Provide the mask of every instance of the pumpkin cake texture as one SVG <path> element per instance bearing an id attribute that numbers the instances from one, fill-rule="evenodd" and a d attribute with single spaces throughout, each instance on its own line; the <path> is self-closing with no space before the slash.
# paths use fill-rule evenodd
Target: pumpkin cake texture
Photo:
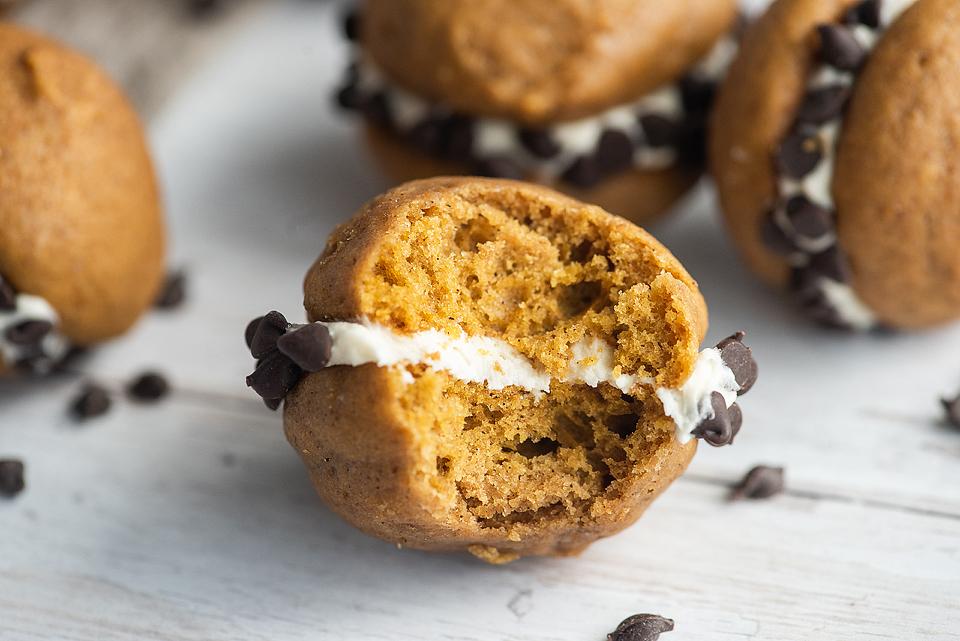
<path id="1" fill-rule="evenodd" d="M 739 333 L 701 353 L 708 312 L 695 282 L 664 247 L 634 224 L 540 186 L 511 181 L 473 178 L 439 178 L 405 184 L 370 202 L 334 233 L 304 281 L 308 324 L 294 326 L 276 311 L 250 323 L 246 340 L 259 365 L 247 381 L 274 409 L 282 403 L 287 438 L 303 458 L 319 494 L 333 509 L 362 530 L 403 546 L 433 550 L 466 550 L 490 562 L 506 562 L 523 555 L 566 555 L 630 525 L 688 465 L 699 437 L 717 446 L 731 442 L 742 421 L 736 398 L 752 386 L 757 368 Z"/>

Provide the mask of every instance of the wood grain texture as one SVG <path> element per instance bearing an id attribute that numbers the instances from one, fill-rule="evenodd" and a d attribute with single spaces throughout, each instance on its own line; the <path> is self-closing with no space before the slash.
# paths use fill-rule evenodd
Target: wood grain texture
<path id="1" fill-rule="evenodd" d="M 28 490 L 0 505 L 0 639 L 140 640 L 457 639 L 482 641 L 601 640 L 623 617 L 638 611 L 674 617 L 678 628 L 662 640 L 960 639 L 960 435 L 939 424 L 938 395 L 960 388 L 960 328 L 911 336 L 850 337 L 809 328 L 740 266 L 713 213 L 712 194 L 703 189 L 655 232 L 699 280 L 711 308 L 711 342 L 744 327 L 761 363 L 761 382 L 743 401 L 745 426 L 733 448 L 701 449 L 689 473 L 673 486 L 636 526 L 572 559 L 526 561 L 491 568 L 464 556 L 439 556 L 398 549 L 357 533 L 320 505 L 294 452 L 283 440 L 278 416 L 265 410 L 241 382 L 252 365 L 241 343 L 245 321 L 273 307 L 298 316 L 302 277 L 332 226 L 387 185 L 374 173 L 352 124 L 331 112 L 329 95 L 346 60 L 335 33 L 333 5 L 290 2 L 271 5 L 217 56 L 197 69 L 151 124 L 173 229 L 174 261 L 191 272 L 189 303 L 179 312 L 151 314 L 131 335 L 100 350 L 80 367 L 116 389 L 147 365 L 167 372 L 177 388 L 171 399 L 153 408 L 120 401 L 105 419 L 78 426 L 63 411 L 80 378 L 0 384 L 0 455 L 22 456 L 28 465 Z M 727 504 L 726 485 L 760 462 L 786 465 L 789 493 L 769 501 Z"/>

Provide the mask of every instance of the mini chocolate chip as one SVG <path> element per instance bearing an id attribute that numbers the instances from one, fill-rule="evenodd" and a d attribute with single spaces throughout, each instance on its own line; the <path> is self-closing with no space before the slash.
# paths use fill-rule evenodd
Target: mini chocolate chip
<path id="1" fill-rule="evenodd" d="M 53 324 L 48 321 L 38 320 L 26 320 L 8 328 L 5 333 L 6 339 L 11 343 L 18 346 L 35 345 L 39 344 L 53 329 Z"/>
<path id="2" fill-rule="evenodd" d="M 849 281 L 849 270 L 847 266 L 846 261 L 836 245 L 834 245 L 819 253 L 811 255 L 807 266 L 810 271 L 838 282 L 843 283 Z"/>
<path id="3" fill-rule="evenodd" d="M 360 38 L 360 19 L 359 10 L 353 9 L 344 15 L 342 24 L 343 34 L 348 41 L 355 42 Z"/>
<path id="4" fill-rule="evenodd" d="M 372 123 L 378 126 L 389 130 L 393 128 L 393 120 L 388 98 L 385 92 L 377 92 L 362 101 L 360 107 L 365 117 Z"/>
<path id="5" fill-rule="evenodd" d="M 580 156 L 562 173 L 561 179 L 577 187 L 584 188 L 588 188 L 597 184 L 602 179 L 602 174 L 595 159 L 588 156 Z"/>
<path id="6" fill-rule="evenodd" d="M 728 408 L 721 393 L 716 391 L 711 394 L 711 404 L 714 415 L 710 418 L 704 420 L 691 431 L 693 435 L 704 440 L 710 445 L 715 447 L 732 444 L 734 438 L 739 431 L 742 421 L 742 416 L 739 406 L 735 403 Z"/>
<path id="7" fill-rule="evenodd" d="M 798 111 L 798 117 L 802 122 L 817 124 L 822 124 L 839 117 L 843 112 L 851 93 L 851 88 L 840 85 L 832 85 L 809 91 L 804 97 Z"/>
<path id="8" fill-rule="evenodd" d="M 471 118 L 461 115 L 454 115 L 447 118 L 443 126 L 442 141 L 442 153 L 445 157 L 458 162 L 468 162 L 471 158 L 474 139 L 474 124 Z"/>
<path id="9" fill-rule="evenodd" d="M 557 155 L 561 151 L 561 147 L 553 138 L 549 130 L 547 129 L 523 127 L 518 132 L 518 138 L 522 145 L 533 155 L 539 158 L 551 158 Z"/>
<path id="10" fill-rule="evenodd" d="M 163 399 L 169 392 L 169 384 L 165 377 L 158 373 L 154 372 L 145 372 L 137 377 L 127 386 L 126 390 L 129 397 L 135 401 L 146 402 L 153 402 Z"/>
<path id="11" fill-rule="evenodd" d="M 22 461 L 13 459 L 0 459 L 0 495 L 10 498 L 15 496 L 24 490 L 25 486 L 25 481 L 24 477 L 25 469 Z"/>
<path id="12" fill-rule="evenodd" d="M 601 172 L 609 175 L 629 168 L 633 166 L 634 146 L 630 137 L 622 131 L 614 129 L 607 129 L 602 132 L 598 142 L 596 153 L 596 161 Z"/>
<path id="13" fill-rule="evenodd" d="M 731 492 L 728 500 L 735 501 L 745 499 L 765 499 L 784 492 L 784 468 L 759 465 L 749 470 L 746 474 L 736 485 Z"/>
<path id="14" fill-rule="evenodd" d="M 861 24 L 874 29 L 879 29 L 881 20 L 881 0 L 866 0 L 851 8 L 844 14 L 843 23 L 852 25 Z"/>
<path id="15" fill-rule="evenodd" d="M 107 390 L 101 386 L 94 383 L 88 383 L 82 389 L 76 398 L 70 403 L 69 410 L 71 415 L 76 419 L 80 421 L 100 416 L 106 414 L 110 409 L 112 402 L 109 394 Z"/>
<path id="16" fill-rule="evenodd" d="M 302 371 L 290 358 L 276 351 L 259 362 L 254 372 L 246 378 L 246 384 L 264 399 L 282 399 L 291 391 L 300 378 Z"/>
<path id="17" fill-rule="evenodd" d="M 260 324 L 265 317 L 261 316 L 254 319 L 247 324 L 244 335 L 247 348 L 251 350 L 253 341 Z"/>
<path id="18" fill-rule="evenodd" d="M 941 403 L 944 409 L 946 419 L 949 424 L 956 428 L 960 428 L 960 394 L 958 396 L 952 399 L 942 398 Z"/>
<path id="19" fill-rule="evenodd" d="M 866 51 L 857 40 L 850 29 L 841 25 L 829 24 L 824 24 L 816 27 L 821 40 L 820 57 L 824 62 L 840 70 L 847 71 L 855 71 L 860 68 L 867 55 Z"/>
<path id="20" fill-rule="evenodd" d="M 680 83 L 681 98 L 685 112 L 695 114 L 705 114 L 709 113 L 715 99 L 717 87 L 715 82 L 692 76 L 685 76 Z"/>
<path id="21" fill-rule="evenodd" d="M 814 170 L 823 158 L 823 150 L 822 143 L 814 127 L 802 126 L 788 135 L 779 146 L 776 156 L 778 170 L 784 176 L 797 179 L 802 178 Z"/>
<path id="22" fill-rule="evenodd" d="M 740 331 L 722 340 L 717 344 L 722 360 L 733 373 L 739 386 L 738 396 L 745 394 L 751 389 L 757 380 L 758 372 L 758 366 L 752 354 L 752 350 L 742 342 L 746 332 Z"/>
<path id="23" fill-rule="evenodd" d="M 791 256 L 799 250 L 790 238 L 777 223 L 772 212 L 768 212 L 761 221 L 760 228 L 760 233 L 761 241 L 766 248 L 775 253 L 782 256 Z"/>
<path id="24" fill-rule="evenodd" d="M 316 372 L 326 367 L 331 357 L 332 343 L 329 331 L 324 325 L 317 323 L 309 323 L 285 334 L 277 341 L 277 347 L 280 352 L 288 357 L 299 367 L 308 372 Z"/>
<path id="25" fill-rule="evenodd" d="M 654 148 L 675 146 L 680 138 L 680 125 L 676 122 L 666 117 L 654 114 L 646 114 L 639 118 L 640 125 L 644 132 L 647 144 Z"/>
<path id="26" fill-rule="evenodd" d="M 180 306 L 186 298 L 186 275 L 181 271 L 169 273 L 155 302 L 155 307 L 159 309 L 173 309 Z"/>
<path id="27" fill-rule="evenodd" d="M 798 195 L 789 199 L 785 207 L 786 215 L 795 231 L 808 238 L 818 238 L 830 233 L 834 229 L 832 212 L 814 203 L 804 196 Z"/>
<path id="28" fill-rule="evenodd" d="M 627 618 L 620 623 L 615 630 L 607 635 L 607 641 L 657 641 L 662 633 L 672 631 L 674 627 L 674 621 L 658 615 L 650 614 L 636 614 Z"/>
<path id="29" fill-rule="evenodd" d="M 277 340 L 287 331 L 289 324 L 283 315 L 276 311 L 271 311 L 261 319 L 253 336 L 250 347 L 253 357 L 258 359 L 263 358 L 274 351 L 276 347 Z"/>
<path id="30" fill-rule="evenodd" d="M 413 146 L 422 151 L 433 154 L 441 151 L 443 139 L 443 120 L 433 117 L 429 117 L 410 128 L 406 134 L 407 138 Z"/>
<path id="31" fill-rule="evenodd" d="M 11 284 L 0 275 L 0 311 L 14 311 L 16 308 L 16 293 Z"/>
<path id="32" fill-rule="evenodd" d="M 367 97 L 362 93 L 355 82 L 349 82 L 338 90 L 335 96 L 336 103 L 342 108 L 349 111 L 359 111 L 363 109 Z"/>
<path id="33" fill-rule="evenodd" d="M 480 176 L 496 178 L 503 178 L 521 180 L 525 177 L 523 171 L 515 162 L 508 158 L 504 157 L 491 157 L 479 160 L 474 165 L 474 171 L 476 175 Z"/>

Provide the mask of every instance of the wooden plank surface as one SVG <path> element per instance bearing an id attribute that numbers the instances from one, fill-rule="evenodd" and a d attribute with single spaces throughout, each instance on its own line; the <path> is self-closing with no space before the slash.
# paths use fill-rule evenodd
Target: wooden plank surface
<path id="1" fill-rule="evenodd" d="M 357 141 L 355 129 L 329 110 L 329 94 L 346 60 L 329 4 L 288 2 L 266 6 L 217 56 L 197 68 L 152 120 L 151 132 L 171 218 L 175 260 L 191 272 L 190 303 L 177 313 L 151 315 L 131 335 L 100 350 L 82 368 L 116 388 L 147 365 L 168 372 L 177 389 L 171 400 L 150 409 L 121 402 L 105 419 L 77 427 L 63 411 L 80 378 L 71 375 L 45 384 L 7 383 L 0 387 L 0 453 L 26 459 L 29 488 L 19 499 L 0 503 L 0 639 L 358 639 L 599 640 L 624 616 L 642 610 L 675 617 L 678 629 L 663 639 L 726 641 L 734 639 L 960 639 L 960 435 L 940 424 L 937 396 L 960 388 L 960 330 L 951 327 L 914 336 L 850 337 L 808 328 L 740 267 L 713 214 L 710 193 L 704 189 L 673 218 L 653 228 L 700 281 L 711 308 L 711 341 L 741 326 L 749 330 L 763 378 L 743 402 L 746 424 L 735 447 L 700 451 L 691 469 L 636 526 L 572 559 L 526 560 L 496 569 L 462 556 L 438 556 L 398 549 L 357 533 L 318 504 L 297 458 L 283 440 L 278 416 L 263 409 L 241 382 L 251 365 L 240 339 L 246 320 L 267 309 L 299 310 L 301 278 L 332 226 L 385 186 Z M 790 492 L 769 502 L 726 504 L 726 485 L 759 461 L 786 465 Z"/>

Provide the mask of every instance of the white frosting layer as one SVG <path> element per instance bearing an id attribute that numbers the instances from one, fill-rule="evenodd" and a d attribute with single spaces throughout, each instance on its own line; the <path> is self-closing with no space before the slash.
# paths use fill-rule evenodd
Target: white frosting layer
<path id="1" fill-rule="evenodd" d="M 401 367 L 404 380 L 409 383 L 415 380 L 405 366 L 418 365 L 445 372 L 462 381 L 483 384 L 494 391 L 515 385 L 539 397 L 549 392 L 553 377 L 548 373 L 538 370 L 529 359 L 502 339 L 462 334 L 454 336 L 433 329 L 404 335 L 380 325 L 363 321 L 358 322 L 320 322 L 328 329 L 332 342 L 329 366 L 375 364 L 382 367 Z M 692 374 L 680 389 L 658 388 L 654 391 L 663 403 L 665 414 L 675 421 L 677 438 L 682 443 L 689 442 L 693 430 L 701 421 L 713 416 L 710 397 L 713 391 L 721 392 L 728 406 L 735 401 L 738 389 L 734 374 L 722 361 L 719 350 L 711 348 L 702 351 Z M 614 350 L 607 342 L 595 337 L 587 337 L 572 346 L 567 372 L 558 380 L 570 383 L 581 383 L 595 387 L 605 382 L 628 394 L 638 385 L 653 385 L 653 378 L 622 373 L 613 363 Z"/>
<path id="2" fill-rule="evenodd" d="M 29 355 L 26 347 L 11 343 L 6 336 L 8 330 L 24 322 L 33 321 L 49 321 L 55 328 L 59 322 L 59 317 L 51 305 L 41 297 L 25 294 L 16 294 L 16 308 L 11 311 L 0 310 L 0 355 L 7 366 L 12 365 Z M 40 345 L 45 358 L 35 361 L 35 369 L 42 374 L 65 355 L 69 348 L 69 344 L 65 337 L 54 329 L 46 335 Z"/>

